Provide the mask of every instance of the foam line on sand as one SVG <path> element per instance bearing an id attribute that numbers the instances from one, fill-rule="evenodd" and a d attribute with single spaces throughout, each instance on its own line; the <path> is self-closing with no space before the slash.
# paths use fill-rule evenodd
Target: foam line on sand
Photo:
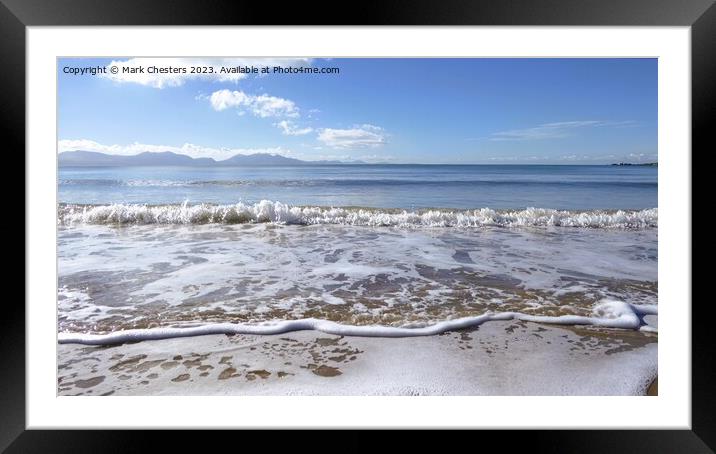
<path id="1" fill-rule="evenodd" d="M 249 324 L 217 323 L 185 328 L 169 327 L 124 330 L 106 334 L 58 333 L 58 343 L 63 344 L 108 345 L 142 341 L 220 334 L 274 335 L 295 331 L 311 330 L 334 335 L 368 337 L 412 337 L 437 335 L 445 332 L 473 327 L 489 321 L 518 320 L 563 325 L 585 325 L 636 330 L 641 329 L 655 332 L 656 328 L 644 324 L 643 315 L 656 315 L 658 311 L 656 306 L 640 305 L 631 305 L 622 301 L 604 300 L 593 308 L 593 317 L 568 315 L 562 316 L 540 316 L 514 312 L 487 313 L 482 315 L 439 322 L 431 325 L 416 328 L 373 325 L 366 326 L 346 325 L 330 321 L 310 318 L 306 319 L 262 323 L 253 325 Z"/>

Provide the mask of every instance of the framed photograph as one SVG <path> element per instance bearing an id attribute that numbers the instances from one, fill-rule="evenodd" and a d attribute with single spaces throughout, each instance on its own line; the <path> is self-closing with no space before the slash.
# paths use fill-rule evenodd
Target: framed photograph
<path id="1" fill-rule="evenodd" d="M 2 349 L 8 364 L 3 394 L 2 447 L 14 452 L 91 449 L 123 437 L 95 429 L 374 428 L 569 429 L 558 433 L 532 432 L 522 442 L 534 449 L 640 452 L 663 451 L 712 452 L 714 419 L 708 308 L 691 297 L 692 149 L 707 140 L 706 116 L 713 108 L 715 11 L 710 2 L 621 2 L 417 3 L 404 13 L 393 1 L 367 7 L 354 17 L 316 18 L 287 9 L 267 19 L 267 7 L 231 4 L 217 9 L 186 3 L 3 2 L 0 7 L 3 41 L 3 112 L 10 149 L 26 169 L 25 305 L 7 309 Z"/>

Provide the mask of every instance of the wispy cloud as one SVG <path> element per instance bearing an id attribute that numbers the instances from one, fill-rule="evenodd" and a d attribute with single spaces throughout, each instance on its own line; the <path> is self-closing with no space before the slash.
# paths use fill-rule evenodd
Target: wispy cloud
<path id="1" fill-rule="evenodd" d="M 325 145 L 332 148 L 343 149 L 374 148 L 382 146 L 386 144 L 386 132 L 380 127 L 368 124 L 362 125 L 356 125 L 349 129 L 339 129 L 327 128 L 319 130 L 318 140 Z"/>
<path id="2" fill-rule="evenodd" d="M 296 125 L 293 121 L 289 120 L 283 120 L 273 125 L 282 130 L 283 135 L 291 135 L 293 136 L 309 134 L 314 130 L 310 127 L 301 128 Z"/>
<path id="3" fill-rule="evenodd" d="M 186 81 L 198 79 L 219 82 L 236 82 L 247 77 L 247 73 L 222 71 L 222 68 L 231 68 L 253 66 L 259 67 L 266 66 L 306 66 L 312 63 L 312 59 L 298 58 L 132 58 L 125 60 L 114 60 L 107 66 L 108 72 L 100 75 L 117 83 L 132 83 L 160 89 L 168 87 L 175 87 L 183 85 Z M 115 75 L 109 70 L 113 67 L 119 68 Z M 192 68 L 201 68 L 197 70 L 192 72 Z"/>
<path id="4" fill-rule="evenodd" d="M 352 162 L 361 161 L 367 163 L 387 163 L 396 161 L 396 157 L 389 155 L 372 154 L 362 155 L 357 155 L 353 153 L 341 153 L 339 151 L 335 153 L 315 153 L 317 152 L 306 153 L 296 152 L 292 157 L 303 160 L 310 161 L 335 161 Z"/>
<path id="5" fill-rule="evenodd" d="M 489 140 L 494 141 L 523 141 L 553 139 L 559 139 L 569 137 L 574 135 L 576 130 L 593 127 L 614 126 L 624 127 L 637 125 L 634 121 L 622 121 L 616 122 L 612 121 L 590 120 L 583 120 L 581 121 L 570 121 L 547 123 L 530 128 L 509 130 L 497 132 L 490 135 Z"/>
<path id="6" fill-rule="evenodd" d="M 221 160 L 226 159 L 238 154 L 246 154 L 263 153 L 276 154 L 285 156 L 292 154 L 291 150 L 280 147 L 260 148 L 235 148 L 225 147 L 219 148 L 203 146 L 189 143 L 185 143 L 180 146 L 135 143 L 123 145 L 116 144 L 108 145 L 85 139 L 64 139 L 58 141 L 58 152 L 75 151 L 91 151 L 117 155 L 132 155 L 144 152 L 172 152 L 189 156 L 193 158 L 213 158 L 217 160 Z"/>
<path id="7" fill-rule="evenodd" d="M 637 163 L 646 162 L 656 162 L 659 156 L 655 153 L 631 153 L 625 154 L 613 153 L 611 154 L 588 155 L 584 154 L 571 154 L 552 156 L 522 155 L 508 156 L 492 156 L 484 158 L 484 161 L 498 163 L 518 163 L 522 162 L 541 163 L 579 163 L 604 164 L 620 162 L 633 162 Z"/>

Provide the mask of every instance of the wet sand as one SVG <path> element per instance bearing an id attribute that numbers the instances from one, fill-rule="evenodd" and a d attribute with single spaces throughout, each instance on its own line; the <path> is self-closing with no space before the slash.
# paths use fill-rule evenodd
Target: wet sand
<path id="1" fill-rule="evenodd" d="M 647 391 L 647 395 L 650 396 L 658 396 L 658 378 L 656 378 L 651 384 L 648 389 Z"/>
<path id="2" fill-rule="evenodd" d="M 474 329 L 416 338 L 376 338 L 332 336 L 312 331 L 301 331 L 278 335 L 215 335 L 144 342 L 104 347 L 58 344 L 58 395 L 430 395 L 645 395 L 657 374 L 657 335 L 638 331 L 556 326 L 518 321 L 487 322 Z"/>

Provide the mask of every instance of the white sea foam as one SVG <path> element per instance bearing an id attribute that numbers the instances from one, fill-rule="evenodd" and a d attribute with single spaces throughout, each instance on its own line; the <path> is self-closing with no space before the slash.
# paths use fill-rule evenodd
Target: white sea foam
<path id="1" fill-rule="evenodd" d="M 265 322 L 314 318 L 361 326 L 423 327 L 436 322 L 492 312 L 517 312 L 534 315 L 590 315 L 595 301 L 608 298 L 638 305 L 657 304 L 657 229 L 626 230 L 604 229 L 509 229 L 494 227 L 474 229 L 406 229 L 360 227 L 335 225 L 281 226 L 267 224 L 221 225 L 150 225 L 117 228 L 106 225 L 81 225 L 58 229 L 58 270 L 62 301 L 58 301 L 59 331 L 104 333 L 125 329 L 223 322 L 255 324 Z"/>
<path id="2" fill-rule="evenodd" d="M 592 317 L 571 315 L 559 316 L 538 316 L 515 312 L 505 312 L 487 313 L 477 316 L 444 321 L 421 327 L 411 328 L 374 325 L 368 326 L 347 325 L 313 318 L 286 321 L 266 322 L 253 325 L 249 324 L 215 323 L 186 328 L 168 327 L 124 330 L 106 334 L 58 333 L 59 344 L 69 344 L 104 345 L 151 340 L 218 334 L 274 335 L 294 331 L 311 330 L 333 335 L 371 337 L 411 337 L 436 335 L 444 332 L 473 327 L 489 321 L 504 320 L 517 320 L 564 325 L 585 325 L 656 332 L 656 328 L 649 327 L 642 322 L 641 316 L 658 312 L 656 306 L 636 306 L 621 301 L 605 299 L 595 306 Z"/>
<path id="3" fill-rule="evenodd" d="M 428 227 L 472 227 L 489 226 L 508 227 L 531 226 L 549 226 L 630 229 L 652 228 L 658 226 L 658 209 L 605 211 L 601 210 L 583 211 L 569 211 L 541 208 L 529 208 L 522 210 L 497 210 L 486 208 L 471 210 L 454 210 L 436 209 L 413 211 L 358 208 L 292 206 L 279 202 L 263 200 L 254 204 L 240 202 L 233 205 L 188 204 L 174 205 L 161 205 L 117 204 L 93 206 L 83 205 L 60 205 L 57 222 L 64 225 L 83 224 L 182 224 L 215 224 L 272 223 L 306 225 L 326 224 L 363 226 Z"/>

